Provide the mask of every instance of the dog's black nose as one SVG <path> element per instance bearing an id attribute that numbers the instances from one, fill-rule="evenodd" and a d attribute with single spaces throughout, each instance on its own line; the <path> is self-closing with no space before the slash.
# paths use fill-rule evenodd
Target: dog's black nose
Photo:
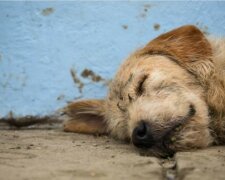
<path id="1" fill-rule="evenodd" d="M 144 121 L 140 121 L 142 122 L 139 122 L 138 126 L 133 130 L 132 137 L 132 141 L 135 146 L 141 148 L 149 148 L 154 144 L 154 140 L 150 130 L 150 128 L 149 124 Z"/>

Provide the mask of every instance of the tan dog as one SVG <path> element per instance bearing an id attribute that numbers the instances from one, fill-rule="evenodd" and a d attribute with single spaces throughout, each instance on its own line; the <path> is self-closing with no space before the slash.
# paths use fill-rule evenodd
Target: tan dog
<path id="1" fill-rule="evenodd" d="M 199 29 L 194 26 L 188 25 L 171 31 L 160 36 L 150 42 L 143 48 L 138 50 L 127 59 L 121 66 L 110 86 L 108 96 L 103 100 L 89 100 L 71 103 L 65 109 L 69 119 L 64 125 L 64 131 L 73 132 L 95 134 L 108 134 L 119 139 L 131 141 L 137 147 L 153 154 L 163 156 L 172 155 L 174 152 L 196 148 L 203 148 L 213 144 L 220 144 L 225 143 L 225 40 L 217 39 L 207 39 Z"/>

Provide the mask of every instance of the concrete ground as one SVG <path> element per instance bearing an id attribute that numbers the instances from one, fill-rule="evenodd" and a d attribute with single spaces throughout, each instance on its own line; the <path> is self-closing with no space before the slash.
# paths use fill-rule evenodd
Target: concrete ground
<path id="1" fill-rule="evenodd" d="M 214 180 L 225 179 L 225 147 L 212 147 L 204 150 L 200 150 L 192 152 L 187 152 L 177 153 L 173 159 L 159 159 L 152 157 L 141 156 L 131 145 L 116 141 L 110 138 L 103 136 L 99 137 L 70 133 L 65 133 L 58 129 L 52 130 L 0 130 L 0 180 L 46 180 L 93 179 L 111 179 L 115 180 L 122 179 L 146 179 L 159 180 L 157 179 L 178 180 Z"/>

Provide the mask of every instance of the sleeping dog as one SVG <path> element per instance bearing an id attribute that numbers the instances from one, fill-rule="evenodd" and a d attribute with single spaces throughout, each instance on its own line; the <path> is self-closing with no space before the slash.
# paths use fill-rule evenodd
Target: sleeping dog
<path id="1" fill-rule="evenodd" d="M 205 37 L 203 33 L 196 27 L 191 25 L 186 25 L 161 35 L 151 41 L 144 47 L 131 54 L 120 67 L 110 85 L 107 97 L 100 100 L 95 99 L 89 100 L 85 100 L 71 103 L 64 109 L 68 119 L 64 124 L 64 131 L 91 134 L 107 134 L 118 139 L 132 142 L 133 146 L 157 156 L 169 156 L 179 151 L 202 148 L 215 144 L 221 144 L 225 143 L 225 41 L 221 38 L 213 38 Z"/>

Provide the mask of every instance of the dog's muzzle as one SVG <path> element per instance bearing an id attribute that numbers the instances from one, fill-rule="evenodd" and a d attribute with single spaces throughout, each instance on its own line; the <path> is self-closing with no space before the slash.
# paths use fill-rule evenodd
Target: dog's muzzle
<path id="1" fill-rule="evenodd" d="M 165 151 L 169 151 L 168 146 L 169 140 L 175 129 L 187 123 L 195 114 L 195 109 L 193 105 L 190 105 L 189 111 L 186 116 L 177 118 L 172 120 L 163 126 L 164 127 L 155 124 L 151 124 L 147 121 L 143 120 L 140 121 L 134 129 L 132 135 L 132 142 L 136 147 L 146 149 L 158 147 L 156 148 Z"/>

